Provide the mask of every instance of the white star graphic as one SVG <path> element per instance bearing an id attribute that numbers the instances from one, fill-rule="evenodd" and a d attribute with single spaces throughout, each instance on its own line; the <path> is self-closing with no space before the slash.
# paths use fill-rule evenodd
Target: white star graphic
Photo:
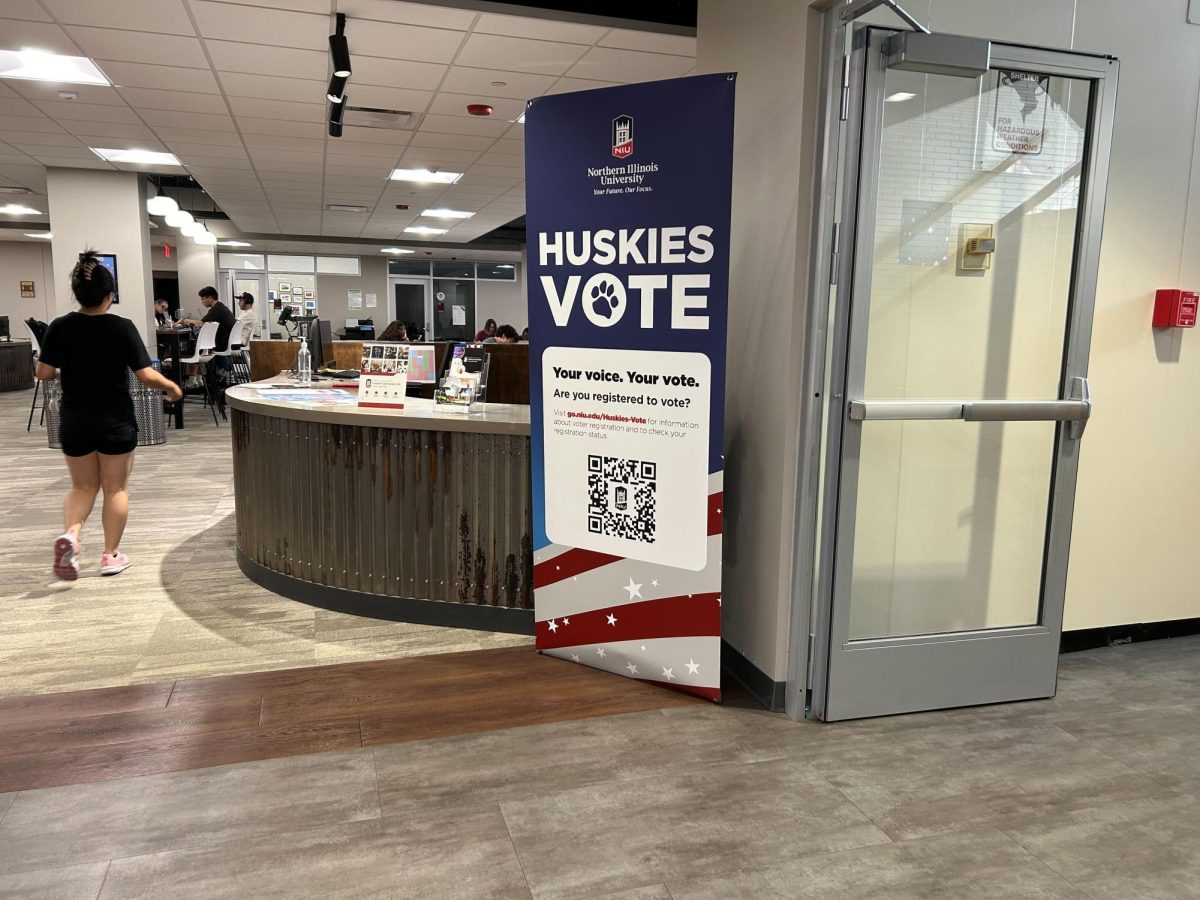
<path id="1" fill-rule="evenodd" d="M 606 652 L 603 647 L 597 647 L 596 652 L 599 657 L 603 658 L 606 656 Z"/>
<path id="2" fill-rule="evenodd" d="M 573 662 L 580 663 L 581 659 L 579 655 L 575 654 L 571 654 L 571 658 Z"/>
<path id="3" fill-rule="evenodd" d="M 606 618 L 607 618 L 607 624 L 615 627 L 617 620 L 616 616 L 612 614 L 608 614 Z"/>
<path id="4" fill-rule="evenodd" d="M 570 623 L 569 617 L 565 617 L 562 620 L 562 624 L 567 627 Z"/>
<path id="5" fill-rule="evenodd" d="M 690 659 L 688 664 L 686 664 L 689 674 L 698 674 L 699 668 L 699 664 L 694 663 L 694 659 Z"/>
<path id="6" fill-rule="evenodd" d="M 638 670 L 637 666 L 630 662 L 631 663 L 627 663 L 625 667 L 628 669 L 631 675 L 638 675 Z"/>
<path id="7" fill-rule="evenodd" d="M 653 587 L 658 587 L 658 582 L 656 579 L 651 582 Z"/>
<path id="8" fill-rule="evenodd" d="M 672 668 L 663 667 L 663 676 L 669 681 L 673 680 L 677 677 L 674 676 Z"/>
<path id="9" fill-rule="evenodd" d="M 559 627 L 555 620 L 549 620 L 548 626 L 549 630 L 553 633 L 557 631 L 558 627 Z"/>
<path id="10" fill-rule="evenodd" d="M 631 601 L 635 598 L 642 598 L 641 591 L 642 584 L 638 583 L 635 583 L 631 577 L 630 577 L 628 585 L 623 587 L 629 594 L 629 600 Z"/>
<path id="11" fill-rule="evenodd" d="M 644 652 L 646 650 L 646 646 L 645 645 L 641 645 L 640 649 Z"/>
<path id="12" fill-rule="evenodd" d="M 556 571 L 560 571 L 561 569 L 561 567 L 557 565 L 555 567 Z"/>

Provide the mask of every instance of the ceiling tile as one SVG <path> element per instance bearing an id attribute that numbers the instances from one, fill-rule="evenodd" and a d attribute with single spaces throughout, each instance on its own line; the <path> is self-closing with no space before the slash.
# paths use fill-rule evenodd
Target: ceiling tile
<path id="1" fill-rule="evenodd" d="M 211 70 L 124 62 L 105 62 L 102 67 L 115 84 L 122 86 L 210 93 L 220 93 Z"/>
<path id="2" fill-rule="evenodd" d="M 64 122 L 75 120 L 140 123 L 140 120 L 134 111 L 125 106 L 95 105 L 79 102 L 56 101 L 36 103 L 37 108 L 44 114 L 57 121 Z"/>
<path id="3" fill-rule="evenodd" d="M 371 128 L 346 125 L 343 130 L 343 137 L 348 141 L 382 144 L 395 147 L 401 147 L 407 144 L 413 135 L 412 131 Z"/>
<path id="4" fill-rule="evenodd" d="M 440 92 L 430 107 L 428 112 L 443 115 L 468 116 L 467 108 L 468 104 L 481 103 L 493 106 L 493 114 L 489 117 L 479 117 L 479 118 L 496 120 L 501 119 L 508 121 L 514 120 L 524 112 L 525 101 L 521 100 L 466 94 Z"/>
<path id="5" fill-rule="evenodd" d="M 388 145 L 353 141 L 349 141 L 344 138 L 330 140 L 327 151 L 330 156 L 335 156 L 368 160 L 384 160 L 397 158 L 400 154 L 401 148 Z"/>
<path id="6" fill-rule="evenodd" d="M 324 122 L 291 122 L 284 120 L 263 118 L 251 116 L 238 115 L 236 119 L 238 127 L 244 135 L 256 134 L 261 135 L 273 135 L 281 137 L 322 137 L 326 131 L 326 126 Z"/>
<path id="7" fill-rule="evenodd" d="M 193 35 L 191 24 L 181 0 L 67 0 L 43 0 L 45 6 L 61 24 L 95 26 L 107 28 L 167 34 Z M 7 6 L 13 0 L 5 0 Z"/>
<path id="8" fill-rule="evenodd" d="M 453 59 L 463 41 L 464 33 L 459 31 L 377 22 L 363 23 L 357 27 L 351 21 L 347 25 L 346 34 L 352 57 L 362 56 L 374 56 L 386 59 L 403 59 L 423 62 L 448 63 Z"/>
<path id="9" fill-rule="evenodd" d="M 345 14 L 351 19 L 366 19 L 465 31 L 470 28 L 477 14 L 472 11 L 443 7 L 425 3 L 398 2 L 398 0 L 337 0 L 337 11 Z"/>
<path id="10" fill-rule="evenodd" d="M 327 39 L 332 30 L 329 16 L 294 11 L 254 7 L 239 7 L 232 11 L 229 5 L 208 0 L 190 0 L 190 6 L 194 13 L 202 37 L 314 50 L 327 49 Z"/>
<path id="11" fill-rule="evenodd" d="M 557 94 L 591 90 L 619 85 L 614 82 L 600 81 L 567 77 L 563 77 L 546 94 Z"/>
<path id="12" fill-rule="evenodd" d="M 240 137 L 236 132 L 222 131 L 209 131 L 191 128 L 175 128 L 158 126 L 155 130 L 159 137 L 170 145 L 177 141 L 206 145 L 241 146 L 242 142 Z"/>
<path id="13" fill-rule="evenodd" d="M 27 100 L 21 97 L 5 97 L 0 99 L 0 116 L 37 116 L 42 112 Z"/>
<path id="14" fill-rule="evenodd" d="M 474 151 L 426 148 L 422 147 L 410 147 L 404 154 L 402 158 L 405 164 L 445 168 L 455 165 L 462 167 L 472 164 L 479 158 L 479 153 Z"/>
<path id="15" fill-rule="evenodd" d="M 326 103 L 298 103 L 235 97 L 231 97 L 229 101 L 235 114 L 261 118 L 272 118 L 296 122 L 325 122 L 327 116 Z"/>
<path id="16" fill-rule="evenodd" d="M 246 155 L 244 148 L 240 146 L 219 146 L 182 142 L 172 142 L 171 147 L 176 154 L 186 157 L 189 167 L 207 161 L 221 160 L 221 165 L 230 165 L 232 161 L 245 161 Z"/>
<path id="17" fill-rule="evenodd" d="M 510 36 L 588 45 L 595 43 L 607 33 L 608 29 L 604 27 L 529 17 L 492 14 L 482 14 L 474 29 L 476 33 Z"/>
<path id="18" fill-rule="evenodd" d="M 80 49 L 61 27 L 52 23 L 22 21 L 4 18 L 0 20 L 0 48 L 7 49 L 36 48 L 51 52 L 70 55 L 79 55 Z"/>
<path id="19" fill-rule="evenodd" d="M 299 49 L 259 44 L 249 44 L 210 39 L 205 42 L 217 71 L 252 73 L 310 79 L 327 82 L 329 71 L 328 49 L 316 50 Z"/>
<path id="20" fill-rule="evenodd" d="M 466 116 L 425 115 L 421 123 L 420 132 L 431 132 L 499 137 L 509 126 L 508 121 Z"/>
<path id="21" fill-rule="evenodd" d="M 37 0 L 5 0 L 4 7 L 4 13 L 6 18 L 44 22 L 52 22 L 51 18 Z"/>
<path id="22" fill-rule="evenodd" d="M 107 60 L 179 66 L 208 69 L 209 65 L 199 40 L 193 36 L 156 34 L 151 38 L 142 33 L 110 29 L 79 26 L 66 26 L 66 31 L 84 50 L 87 55 L 101 61 Z"/>
<path id="23" fill-rule="evenodd" d="M 147 149 L 160 150 L 165 149 L 156 138 L 152 130 L 141 124 L 133 125 L 126 123 L 108 123 L 87 121 L 67 122 L 69 130 L 81 140 L 91 146 L 114 148 L 119 147 L 126 149 Z"/>
<path id="24" fill-rule="evenodd" d="M 217 0 L 217 2 L 240 6 L 250 6 L 263 7 L 271 9 L 282 9 L 321 14 L 328 14 L 330 7 L 330 0 Z"/>
<path id="25" fill-rule="evenodd" d="M 471 34 L 455 62 L 466 66 L 550 75 L 563 75 L 587 50 L 585 46 L 558 42 L 540 41 L 504 36 Z"/>
<path id="26" fill-rule="evenodd" d="M 456 64 L 450 70 L 441 89 L 448 92 L 486 95 L 524 100 L 544 94 L 556 82 L 554 76 L 493 69 L 477 68 Z M 492 82 L 504 82 L 499 85 Z"/>
<path id="27" fill-rule="evenodd" d="M 261 148 L 279 148 L 316 153 L 322 153 L 324 149 L 324 138 L 285 137 L 259 134 L 254 135 L 246 135 L 243 140 L 247 148 L 252 154 Z"/>
<path id="28" fill-rule="evenodd" d="M 570 69 L 569 76 L 590 79 L 612 78 L 616 74 L 626 83 L 674 78 L 681 76 L 691 70 L 696 63 L 693 58 L 648 53 L 599 47 L 595 47 L 588 51 L 580 61 Z"/>
<path id="29" fill-rule="evenodd" d="M 3 139 L 10 142 L 14 134 L 23 132 L 60 133 L 64 131 L 59 125 L 44 116 L 14 116 L 6 117 L 4 121 L 4 128 Z"/>
<path id="30" fill-rule="evenodd" d="M 55 102 L 61 99 L 57 96 L 61 91 L 68 90 L 77 94 L 79 98 L 78 102 L 93 104 L 124 106 L 125 102 L 115 89 L 106 86 L 48 83 L 20 80 L 10 80 L 8 83 L 17 95 L 33 101 L 41 100 Z"/>
<path id="31" fill-rule="evenodd" d="M 694 36 L 673 35 L 623 29 L 613 29 L 599 41 L 599 46 L 690 57 L 694 59 L 696 52 L 696 40 Z"/>
<path id="32" fill-rule="evenodd" d="M 67 156 L 46 156 L 38 156 L 39 161 L 48 167 L 80 168 L 91 169 L 114 170 L 115 167 L 93 155 L 88 158 L 75 158 Z"/>
<path id="33" fill-rule="evenodd" d="M 438 148 L 482 151 L 487 149 L 494 143 L 494 139 L 489 136 L 418 132 L 413 137 L 410 145 L 416 147 Z"/>
<path id="34" fill-rule="evenodd" d="M 231 97 L 239 97 L 313 103 L 324 102 L 328 82 L 315 80 L 242 73 L 222 72 L 221 81 L 225 94 Z"/>
<path id="35" fill-rule="evenodd" d="M 215 132 L 235 130 L 232 117 L 227 114 L 210 114 L 181 111 L 154 109 L 142 110 L 142 117 L 151 127 L 178 128 L 188 128 Z"/>
<path id="36" fill-rule="evenodd" d="M 357 89 L 362 85 L 371 85 L 419 90 L 433 90 L 438 87 L 448 67 L 444 64 L 356 55 L 352 59 L 353 73 L 351 80 L 351 89 Z"/>
<path id="37" fill-rule="evenodd" d="M 125 87 L 120 89 L 120 93 L 130 105 L 137 109 L 174 110 L 213 114 L 228 114 L 224 98 L 219 95 L 189 92 Z"/>

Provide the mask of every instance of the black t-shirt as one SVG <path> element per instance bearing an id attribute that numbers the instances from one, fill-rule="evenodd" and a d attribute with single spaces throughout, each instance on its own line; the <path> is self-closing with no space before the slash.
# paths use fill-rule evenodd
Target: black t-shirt
<path id="1" fill-rule="evenodd" d="M 215 321 L 219 325 L 216 335 L 216 351 L 227 351 L 229 338 L 236 320 L 235 316 L 230 309 L 221 302 L 217 300 L 201 320 L 206 323 Z"/>
<path id="2" fill-rule="evenodd" d="M 88 413 L 109 421 L 133 421 L 134 414 L 127 373 L 149 367 L 152 363 L 133 322 L 113 314 L 91 315 L 73 312 L 52 322 L 41 345 L 39 361 L 61 370 L 62 408 L 71 412 Z"/>

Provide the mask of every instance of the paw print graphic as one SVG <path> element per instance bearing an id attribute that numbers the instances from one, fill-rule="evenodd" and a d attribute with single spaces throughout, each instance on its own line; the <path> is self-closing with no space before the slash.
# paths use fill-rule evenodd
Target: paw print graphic
<path id="1" fill-rule="evenodd" d="M 592 287 L 591 294 L 593 302 L 593 312 L 598 316 L 608 319 L 612 317 L 618 305 L 615 295 L 615 288 L 611 281 L 606 280 Z"/>

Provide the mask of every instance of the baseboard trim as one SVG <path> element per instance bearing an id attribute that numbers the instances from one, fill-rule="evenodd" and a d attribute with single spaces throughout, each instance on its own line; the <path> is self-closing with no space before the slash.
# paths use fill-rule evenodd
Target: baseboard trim
<path id="1" fill-rule="evenodd" d="M 274 593 L 305 604 L 347 614 L 384 620 L 534 636 L 534 610 L 484 606 L 422 599 L 384 596 L 313 583 L 282 574 L 255 562 L 238 549 L 237 558 L 239 569 L 253 582 Z"/>
<path id="2" fill-rule="evenodd" d="M 722 670 L 745 688 L 761 705 L 774 712 L 782 712 L 785 706 L 786 683 L 774 681 L 730 644 L 722 640 Z"/>
<path id="3" fill-rule="evenodd" d="M 1060 654 L 1128 643 L 1156 640 L 1200 634 L 1200 618 L 1190 618 L 1148 623 L 1137 623 L 1063 632 L 1060 643 Z"/>

